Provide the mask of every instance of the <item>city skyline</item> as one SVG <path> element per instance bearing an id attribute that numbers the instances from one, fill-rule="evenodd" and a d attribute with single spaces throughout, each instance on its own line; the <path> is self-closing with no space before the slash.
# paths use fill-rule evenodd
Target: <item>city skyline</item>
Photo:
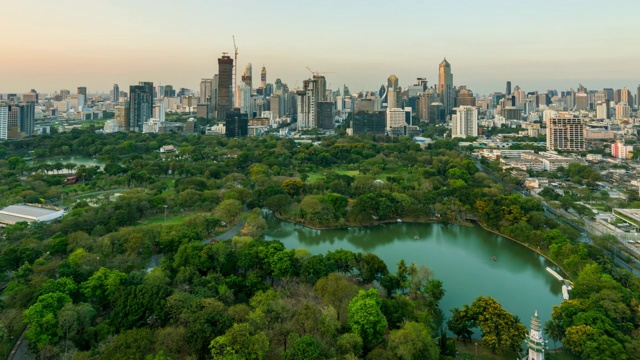
<path id="1" fill-rule="evenodd" d="M 636 87 L 640 80 L 640 72 L 635 64 L 640 60 L 640 49 L 632 45 L 637 41 L 632 30 L 639 3 L 625 0 L 617 2 L 615 7 L 605 8 L 597 1 L 544 1 L 528 4 L 498 0 L 479 2 L 467 0 L 451 4 L 431 1 L 421 2 L 409 1 L 394 5 L 380 1 L 371 1 L 366 4 L 332 1 L 304 4 L 286 0 L 277 4 L 246 1 L 228 2 L 187 0 L 178 4 L 168 1 L 112 1 L 108 6 L 71 0 L 54 3 L 44 2 L 35 7 L 22 1 L 5 4 L 6 13 L 22 14 L 6 18 L 7 28 L 15 29 L 21 36 L 5 36 L 0 41 L 4 55 L 0 60 L 0 93 L 27 92 L 32 88 L 44 93 L 86 86 L 89 93 L 108 92 L 115 82 L 124 87 L 144 80 L 197 90 L 201 78 L 213 77 L 217 70 L 217 59 L 224 52 L 233 53 L 233 34 L 239 47 L 238 65 L 239 73 L 249 62 L 254 65 L 253 78 L 263 65 L 267 68 L 270 84 L 280 77 L 291 89 L 312 76 L 306 67 L 323 72 L 334 90 L 345 84 L 353 91 L 377 89 L 393 73 L 403 88 L 414 83 L 417 77 L 426 77 L 430 87 L 438 83 L 438 65 L 445 57 L 451 64 L 455 86 L 465 85 L 479 96 L 503 90 L 507 80 L 527 91 L 576 88 L 580 82 L 589 89 Z"/>

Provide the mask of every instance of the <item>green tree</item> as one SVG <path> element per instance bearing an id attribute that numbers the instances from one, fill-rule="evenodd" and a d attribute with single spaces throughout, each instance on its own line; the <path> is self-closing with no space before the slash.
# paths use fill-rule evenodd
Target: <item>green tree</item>
<path id="1" fill-rule="evenodd" d="M 29 342 L 39 349 L 43 348 L 47 345 L 55 345 L 58 341 L 58 322 L 57 317 L 58 313 L 67 303 L 71 303 L 71 298 L 65 294 L 57 292 L 41 295 L 35 303 L 23 312 L 24 322 L 30 326 L 25 335 Z"/>
<path id="2" fill-rule="evenodd" d="M 561 323 L 557 320 L 551 319 L 544 323 L 543 331 L 546 336 L 554 342 L 554 347 L 557 352 L 557 341 L 561 341 L 564 336 L 564 330 Z"/>
<path id="3" fill-rule="evenodd" d="M 122 288 L 122 283 L 126 280 L 127 275 L 117 270 L 112 270 L 102 267 L 97 271 L 86 281 L 81 285 L 82 293 L 91 301 L 98 305 L 103 307 L 108 304 L 117 292 Z"/>
<path id="4" fill-rule="evenodd" d="M 482 339 L 487 347 L 493 352 L 499 354 L 503 353 L 505 349 L 519 350 L 522 343 L 526 337 L 527 331 L 525 327 L 511 314 L 502 308 L 502 306 L 497 301 L 490 297 L 479 296 L 472 304 L 469 308 L 466 315 L 471 319 L 479 326 L 482 332 Z"/>
<path id="5" fill-rule="evenodd" d="M 331 306 L 336 310 L 338 321 L 346 321 L 347 306 L 356 295 L 358 292 L 358 287 L 347 279 L 344 275 L 336 273 L 332 273 L 327 276 L 322 278 L 317 281 L 314 287 L 314 292 L 320 295 L 325 303 Z"/>
<path id="6" fill-rule="evenodd" d="M 323 351 L 321 342 L 316 338 L 310 335 L 305 335 L 293 341 L 293 346 L 285 352 L 285 360 L 314 360 L 323 358 Z"/>
<path id="7" fill-rule="evenodd" d="M 408 322 L 400 329 L 391 331 L 389 338 L 389 349 L 395 354 L 398 359 L 407 360 L 427 360 L 431 359 L 435 360 L 439 358 L 439 350 L 437 344 L 433 338 L 430 330 L 426 325 L 415 322 Z"/>
<path id="8" fill-rule="evenodd" d="M 236 324 L 223 335 L 216 337 L 210 344 L 211 354 L 214 360 L 242 359 L 251 360 L 260 360 L 264 359 L 269 348 L 269 340 L 264 332 L 260 331 L 254 331 L 248 323 Z"/>
<path id="9" fill-rule="evenodd" d="M 349 316 L 348 321 L 351 331 L 359 335 L 363 341 L 363 346 L 366 354 L 383 341 L 386 328 L 387 328 L 387 321 L 380 309 L 381 304 L 381 300 L 378 292 L 374 287 L 366 291 L 360 290 L 357 296 L 351 300 L 348 306 L 348 310 Z"/>
<path id="10" fill-rule="evenodd" d="M 215 209 L 213 213 L 214 217 L 221 219 L 228 224 L 235 222 L 242 212 L 242 204 L 240 201 L 233 199 L 229 199 L 221 202 Z"/>

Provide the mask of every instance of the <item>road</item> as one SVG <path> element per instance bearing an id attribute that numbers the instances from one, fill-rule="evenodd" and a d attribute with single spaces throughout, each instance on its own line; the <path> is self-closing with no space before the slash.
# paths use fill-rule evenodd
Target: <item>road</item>
<path id="1" fill-rule="evenodd" d="M 220 240 L 229 240 L 238 234 L 243 227 L 245 222 L 242 218 L 237 224 L 222 234 L 214 238 Z M 158 266 L 160 262 L 164 255 L 165 254 L 156 254 L 151 257 L 147 265 L 146 270 L 148 273 Z M 208 238 L 203 240 L 202 239 L 202 244 L 208 244 L 212 238 Z"/>

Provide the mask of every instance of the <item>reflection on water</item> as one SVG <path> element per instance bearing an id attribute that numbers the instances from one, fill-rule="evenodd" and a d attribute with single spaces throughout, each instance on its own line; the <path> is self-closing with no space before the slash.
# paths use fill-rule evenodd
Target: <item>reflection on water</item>
<path id="1" fill-rule="evenodd" d="M 391 271 L 396 271 L 396 265 L 400 259 L 429 267 L 444 284 L 446 294 L 440 305 L 447 316 L 449 309 L 471 303 L 477 297 L 482 295 L 494 297 L 509 311 L 519 316 L 526 326 L 534 311 L 538 310 L 542 321 L 549 320 L 553 305 L 559 305 L 562 300 L 561 283 L 545 271 L 545 267 L 553 265 L 542 256 L 519 244 L 486 231 L 479 227 L 469 227 L 434 224 L 404 223 L 387 224 L 373 227 L 321 230 L 312 229 L 279 220 L 268 213 L 269 229 L 266 236 L 267 240 L 280 240 L 288 248 L 305 248 L 313 254 L 323 253 L 341 248 L 349 250 L 374 253 L 384 260 Z M 497 261 L 491 260 L 494 255 Z"/>
<path id="2" fill-rule="evenodd" d="M 100 161 L 100 160 L 82 156 L 70 156 L 66 157 L 61 157 L 42 159 L 38 159 L 27 162 L 30 164 L 48 164 L 63 163 L 61 164 L 73 163 L 78 166 L 83 165 L 87 167 L 97 165 L 101 167 L 104 167 L 104 162 Z"/>

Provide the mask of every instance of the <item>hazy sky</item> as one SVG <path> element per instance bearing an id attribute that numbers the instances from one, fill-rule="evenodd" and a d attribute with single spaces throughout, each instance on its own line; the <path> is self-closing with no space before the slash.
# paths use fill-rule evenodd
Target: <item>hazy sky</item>
<path id="1" fill-rule="evenodd" d="M 503 90 L 506 79 L 526 91 L 536 90 L 576 88 L 579 82 L 591 89 L 626 86 L 633 89 L 640 83 L 640 0 L 594 1 L 590 0 L 534 1 L 509 0 L 387 1 L 229 0 L 82 0 L 0 0 L 3 16 L 0 41 L 0 92 L 26 92 L 33 88 L 43 92 L 87 86 L 89 92 L 109 91 L 115 82 L 124 90 L 140 81 L 198 89 L 200 79 L 217 73 L 217 59 L 223 51 L 233 53 L 233 34 L 239 47 L 238 70 L 239 75 L 249 61 L 253 64 L 253 77 L 258 80 L 261 66 L 267 66 L 268 83 L 280 78 L 292 88 L 311 75 L 306 67 L 323 72 L 333 88 L 347 84 L 352 91 L 378 89 L 390 74 L 396 74 L 402 87 L 412 84 L 416 77 L 426 77 L 431 85 L 437 83 L 437 67 L 444 55 L 451 64 L 455 85 L 466 85 L 478 95 Z"/>

